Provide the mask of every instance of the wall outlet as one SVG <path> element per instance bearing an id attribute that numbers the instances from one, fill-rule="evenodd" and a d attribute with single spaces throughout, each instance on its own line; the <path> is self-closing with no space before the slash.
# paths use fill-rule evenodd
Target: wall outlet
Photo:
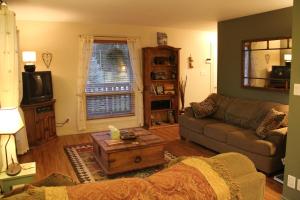
<path id="1" fill-rule="evenodd" d="M 300 96 L 300 84 L 294 84 L 294 95 Z"/>
<path id="2" fill-rule="evenodd" d="M 288 174 L 287 186 L 293 189 L 295 189 L 296 185 L 296 177 L 289 175 Z"/>
<path id="3" fill-rule="evenodd" d="M 300 191 L 300 179 L 298 179 L 297 182 L 297 190 Z"/>

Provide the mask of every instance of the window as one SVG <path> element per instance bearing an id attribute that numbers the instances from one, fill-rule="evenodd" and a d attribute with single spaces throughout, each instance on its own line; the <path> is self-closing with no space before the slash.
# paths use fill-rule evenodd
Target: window
<path id="1" fill-rule="evenodd" d="M 134 114 L 134 103 L 133 76 L 128 47 L 126 41 L 94 41 L 93 53 L 91 58 L 85 92 L 86 92 L 86 99 L 87 119 L 93 119 L 108 118 L 113 117 L 130 116 Z"/>
<path id="2" fill-rule="evenodd" d="M 248 40 L 242 42 L 242 65 L 243 69 L 241 74 L 242 80 L 242 87 L 249 88 L 267 89 L 273 91 L 275 90 L 285 92 L 289 90 L 290 84 L 290 76 L 291 64 L 292 60 L 291 58 L 292 48 L 290 43 L 292 40 L 288 37 L 281 38 L 277 38 Z"/>

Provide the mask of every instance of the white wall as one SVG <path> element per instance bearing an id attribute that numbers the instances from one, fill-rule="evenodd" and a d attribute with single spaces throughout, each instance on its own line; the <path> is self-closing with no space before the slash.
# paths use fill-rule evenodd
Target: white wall
<path id="1" fill-rule="evenodd" d="M 58 129 L 58 135 L 74 134 L 78 133 L 76 126 L 76 84 L 77 70 L 78 46 L 78 38 L 79 34 L 90 34 L 114 36 L 118 35 L 127 36 L 134 36 L 140 38 L 142 47 L 151 46 L 156 46 L 156 32 L 166 32 L 168 35 L 168 45 L 181 48 L 180 54 L 181 58 L 180 65 L 180 73 L 183 78 L 187 75 L 188 79 L 186 94 L 186 105 L 193 101 L 201 101 L 210 93 L 211 89 L 210 80 L 211 82 L 210 65 L 205 63 L 205 59 L 211 57 L 211 52 L 216 52 L 216 42 L 211 42 L 216 40 L 216 28 L 213 30 L 187 30 L 156 27 L 129 26 L 121 25 L 83 24 L 73 23 L 17 21 L 17 25 L 20 32 L 20 51 L 29 50 L 37 51 L 37 71 L 47 70 L 42 61 L 41 54 L 46 51 L 50 52 L 54 55 L 50 70 L 52 71 L 54 92 L 54 98 L 57 100 L 56 105 L 56 121 L 61 122 L 70 117 L 70 122 L 63 127 Z M 107 129 L 107 124 L 112 123 L 119 128 L 137 126 L 133 118 L 122 118 L 122 120 L 112 122 L 111 120 L 94 120 L 88 123 L 88 128 L 87 132 L 103 130 Z M 194 69 L 188 69 L 187 57 L 191 54 L 194 60 Z M 213 50 L 210 49 L 210 44 L 213 44 Z M 212 68 L 216 68 L 214 61 Z"/>

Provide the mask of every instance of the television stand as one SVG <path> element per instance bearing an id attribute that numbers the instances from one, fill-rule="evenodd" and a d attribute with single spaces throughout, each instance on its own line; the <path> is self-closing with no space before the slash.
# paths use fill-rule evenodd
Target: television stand
<path id="1" fill-rule="evenodd" d="M 55 111 L 54 109 L 55 99 L 51 99 L 53 100 L 38 103 L 30 104 L 27 105 L 21 104 L 21 107 L 24 113 L 25 123 L 27 134 L 29 144 L 30 148 L 37 146 L 57 137 L 56 132 Z"/>

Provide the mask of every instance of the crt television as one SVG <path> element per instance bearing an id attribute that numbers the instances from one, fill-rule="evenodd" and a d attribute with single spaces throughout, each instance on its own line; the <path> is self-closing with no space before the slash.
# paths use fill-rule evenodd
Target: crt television
<path id="1" fill-rule="evenodd" d="M 22 104 L 30 104 L 37 103 L 50 100 L 53 98 L 52 79 L 51 72 L 49 71 L 39 71 L 37 72 L 23 72 L 22 74 L 23 88 L 23 95 Z"/>
<path id="2" fill-rule="evenodd" d="M 270 86 L 274 88 L 288 88 L 290 84 L 290 80 L 291 66 L 289 65 L 285 66 L 272 66 L 272 70 L 270 76 L 271 80 L 270 81 Z"/>

